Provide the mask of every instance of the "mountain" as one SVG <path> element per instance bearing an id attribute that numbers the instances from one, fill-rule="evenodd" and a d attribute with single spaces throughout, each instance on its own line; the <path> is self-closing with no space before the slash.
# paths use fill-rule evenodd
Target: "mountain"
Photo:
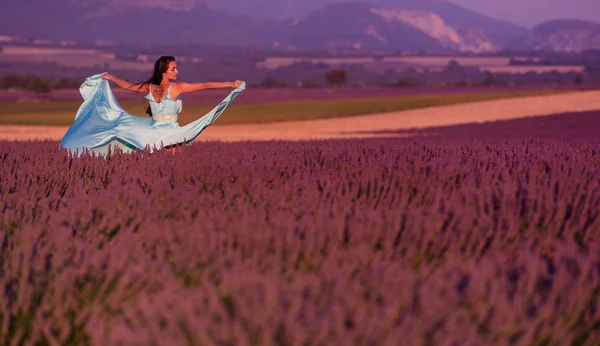
<path id="1" fill-rule="evenodd" d="M 55 0 L 51 2 L 46 0 L 4 0 L 0 7 L 0 34 L 58 40 L 105 41 L 161 45 L 194 43 L 201 44 L 246 45 L 265 45 L 270 44 L 269 34 L 282 25 L 277 22 L 238 17 L 210 8 L 203 4 L 187 0 L 187 6 L 181 7 L 185 0 L 155 1 L 128 1 L 125 6 L 120 6 L 121 2 L 117 0 L 102 1 L 98 0 Z"/>
<path id="2" fill-rule="evenodd" d="M 255 19 L 252 12 L 234 15 L 193 0 L 131 0 L 124 2 L 117 0 L 56 0 L 51 4 L 46 0 L 6 0 L 0 7 L 0 34 L 60 40 L 128 42 L 147 44 L 195 44 L 250 45 L 296 49 L 354 48 L 363 49 L 419 50 L 441 52 L 456 51 L 485 52 L 501 47 L 508 36 L 499 37 L 497 32 L 510 33 L 516 27 L 493 20 L 486 21 L 484 17 L 439 0 L 401 0 L 406 8 L 394 8 L 376 7 L 368 3 L 336 3 L 319 7 L 314 0 L 303 2 L 287 1 L 257 0 L 253 9 L 268 8 L 270 4 L 297 5 L 300 11 L 316 8 L 311 12 L 294 20 Z M 222 0 L 233 9 L 240 9 L 233 5 L 248 3 L 243 0 Z M 503 30 L 490 30 L 496 24 Z M 471 25 L 479 20 L 483 26 Z M 210 5 L 222 8 L 223 4 L 217 6 L 210 1 Z M 445 16 L 426 9 L 433 9 Z"/>
<path id="3" fill-rule="evenodd" d="M 276 40 L 298 48 L 306 48 L 323 47 L 332 48 L 336 47 L 370 49 L 390 49 L 421 50 L 442 52 L 461 51 L 469 51 L 473 52 L 488 51 L 495 49 L 494 43 L 481 32 L 464 30 L 460 31 L 450 26 L 438 15 L 430 12 L 415 10 L 393 10 L 376 8 L 360 3 L 345 3 L 325 6 L 302 19 L 293 22 L 287 30 L 277 33 Z"/>
<path id="4" fill-rule="evenodd" d="M 598 46 L 598 24 L 584 21 L 554 21 L 542 24 L 530 31 L 513 24 L 487 17 L 442 0 L 363 0 L 359 3 L 340 0 L 204 0 L 59 0 L 3 0 L 0 4 L 0 35 L 6 35 L 57 40 L 98 41 L 160 45 L 200 44 L 211 45 L 274 47 L 290 49 L 329 49 L 333 48 L 407 50 L 422 50 L 432 52 L 485 52 L 507 48 L 573 50 Z"/>
<path id="5" fill-rule="evenodd" d="M 600 49 L 600 23 L 582 20 L 562 19 L 564 20 L 554 20 L 542 23 L 533 28 L 529 33 L 514 44 L 513 47 L 521 49 L 553 51 L 578 52 L 591 49 Z"/>
<path id="6" fill-rule="evenodd" d="M 495 43 L 501 45 L 506 45 L 527 33 L 527 29 L 505 21 L 491 18 L 443 0 L 361 0 L 360 2 L 375 8 L 403 10 L 425 11 L 438 15 L 448 25 L 458 30 L 479 30 Z M 305 17 L 316 11 L 333 4 L 348 3 L 348 0 L 203 0 L 209 7 L 225 11 L 231 14 L 249 16 L 253 18 L 258 18 L 278 20 L 285 19 L 293 20 Z"/>

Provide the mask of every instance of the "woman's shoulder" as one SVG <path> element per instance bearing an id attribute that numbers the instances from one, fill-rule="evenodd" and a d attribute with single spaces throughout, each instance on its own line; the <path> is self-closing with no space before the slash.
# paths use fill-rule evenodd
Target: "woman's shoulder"
<path id="1" fill-rule="evenodd" d="M 174 100 L 181 100 L 181 97 L 182 93 L 180 87 L 182 85 L 186 83 L 184 82 L 171 82 L 170 87 L 169 85 L 169 97 Z M 177 96 L 175 97 L 171 97 L 170 95 L 174 95 L 173 94 Z"/>
<path id="2" fill-rule="evenodd" d="M 144 93 L 149 93 L 150 91 L 150 87 L 151 83 L 143 82 L 138 84 L 138 88 L 139 92 Z"/>

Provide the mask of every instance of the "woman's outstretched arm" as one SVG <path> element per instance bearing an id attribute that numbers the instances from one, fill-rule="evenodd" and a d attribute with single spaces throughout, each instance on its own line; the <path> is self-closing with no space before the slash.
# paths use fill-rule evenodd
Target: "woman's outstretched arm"
<path id="1" fill-rule="evenodd" d="M 149 85 L 144 85 L 140 88 L 140 84 L 133 84 L 121 78 L 120 78 L 108 73 L 103 73 L 102 78 L 113 82 L 122 88 L 126 90 L 137 92 L 143 92 L 145 93 L 149 91 L 148 86 Z"/>
<path id="2" fill-rule="evenodd" d="M 235 88 L 239 87 L 243 82 L 239 80 L 231 82 L 217 82 L 195 83 L 190 83 L 180 82 L 173 85 L 177 90 L 178 93 L 186 93 L 199 91 L 209 89 Z"/>

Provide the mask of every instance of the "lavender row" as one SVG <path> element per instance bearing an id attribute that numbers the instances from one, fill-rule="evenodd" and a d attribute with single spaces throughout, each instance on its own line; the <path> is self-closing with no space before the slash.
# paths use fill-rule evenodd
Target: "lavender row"
<path id="1" fill-rule="evenodd" d="M 0 344 L 17 343 L 21 340 L 65 344 L 179 345 L 184 344 L 286 345 L 509 344 L 593 344 L 599 342 L 600 242 L 600 164 L 598 141 L 535 139 L 488 140 L 388 139 L 300 142 L 196 143 L 175 156 L 165 152 L 76 158 L 56 149 L 57 142 L 0 144 L 0 290 Z"/>

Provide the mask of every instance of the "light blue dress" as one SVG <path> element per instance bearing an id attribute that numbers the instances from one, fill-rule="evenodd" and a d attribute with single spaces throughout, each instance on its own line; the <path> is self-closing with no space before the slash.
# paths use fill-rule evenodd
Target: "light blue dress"
<path id="1" fill-rule="evenodd" d="M 149 101 L 153 116 L 138 116 L 127 113 L 119 104 L 112 92 L 108 81 L 102 79 L 102 74 L 98 74 L 86 79 L 79 89 L 84 101 L 75 116 L 75 120 L 61 140 L 59 146 L 68 149 L 75 155 L 82 154 L 86 149 L 92 152 L 103 155 L 107 153 L 110 145 L 113 152 L 115 147 L 127 152 L 148 147 L 151 152 L 169 146 L 179 144 L 189 144 L 208 126 L 212 124 L 227 108 L 231 103 L 245 88 L 245 81 L 240 87 L 235 89 L 222 101 L 208 113 L 193 122 L 179 127 L 178 116 L 182 109 L 182 101 L 180 96 L 175 101 L 169 96 L 170 87 L 160 103 L 155 101 L 150 90 L 146 97 Z"/>

